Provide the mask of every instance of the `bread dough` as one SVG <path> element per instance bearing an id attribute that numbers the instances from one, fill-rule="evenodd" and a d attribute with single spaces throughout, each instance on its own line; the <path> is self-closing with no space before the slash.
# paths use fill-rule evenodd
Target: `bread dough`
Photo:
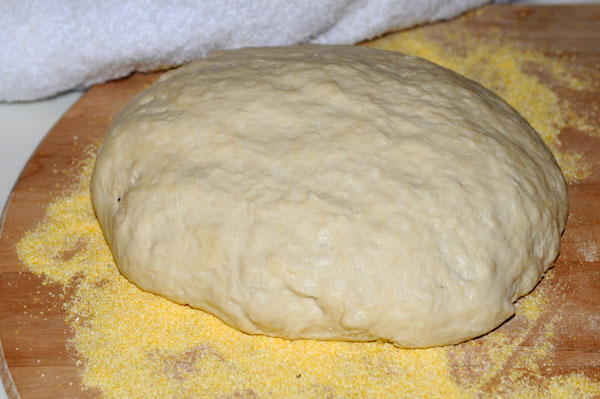
<path id="1" fill-rule="evenodd" d="M 456 343 L 487 333 L 514 313 L 513 301 L 529 292 L 556 258 L 568 210 L 565 181 L 550 151 L 528 123 L 501 99 L 478 84 L 424 60 L 396 53 L 352 46 L 299 46 L 283 48 L 253 48 L 213 53 L 206 58 L 162 75 L 155 84 L 136 97 L 115 119 L 98 156 L 91 184 L 93 205 L 121 273 L 140 288 L 211 313 L 244 332 L 290 338 L 390 341 L 401 347 L 424 347 Z"/>

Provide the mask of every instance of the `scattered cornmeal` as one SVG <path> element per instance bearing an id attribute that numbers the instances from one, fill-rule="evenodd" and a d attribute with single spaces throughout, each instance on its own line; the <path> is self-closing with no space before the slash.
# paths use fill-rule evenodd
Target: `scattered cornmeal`
<path id="1" fill-rule="evenodd" d="M 550 315 L 548 284 L 554 278 L 551 270 L 533 293 L 519 301 L 516 316 L 505 326 L 481 338 L 458 346 L 420 350 L 401 350 L 389 344 L 303 341 L 291 341 L 261 336 L 249 336 L 230 328 L 212 316 L 139 290 L 119 274 L 92 210 L 89 194 L 89 178 L 93 169 L 94 151 L 79 166 L 81 174 L 76 184 L 48 207 L 45 219 L 35 230 L 26 234 L 18 244 L 19 259 L 35 273 L 44 276 L 48 282 L 62 284 L 65 288 L 77 281 L 72 299 L 66 304 L 67 318 L 74 331 L 73 344 L 81 361 L 83 385 L 101 389 L 105 398 L 168 398 L 203 397 L 226 398 L 396 398 L 400 397 L 451 398 L 501 397 L 508 398 L 591 398 L 600 396 L 600 383 L 578 374 L 547 376 L 544 368 L 552 368 L 552 339 L 557 318 L 555 311 Z M 574 115 L 568 110 L 561 114 L 559 97 L 536 78 L 523 72 L 523 60 L 545 64 L 551 73 L 559 73 L 575 89 L 582 83 L 568 76 L 559 64 L 549 64 L 541 54 L 480 42 L 475 53 L 454 52 L 427 38 L 418 29 L 372 43 L 375 47 L 396 49 L 433 60 L 493 88 L 527 118 L 554 151 L 569 181 L 584 178 L 588 170 L 579 155 L 560 153 L 558 134 Z M 584 120 L 576 125 L 587 126 Z"/>

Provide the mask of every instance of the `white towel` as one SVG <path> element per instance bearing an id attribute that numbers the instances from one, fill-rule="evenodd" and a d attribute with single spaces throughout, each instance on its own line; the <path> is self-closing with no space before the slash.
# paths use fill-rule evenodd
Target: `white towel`
<path id="1" fill-rule="evenodd" d="M 96 83 L 126 76 L 134 71 L 149 71 L 178 65 L 203 56 L 212 50 L 250 46 L 270 46 L 302 43 L 349 44 L 376 37 L 388 31 L 423 23 L 452 17 L 488 1 L 481 0 L 190 0 L 1 0 L 0 5 L 0 101 L 17 101 L 43 98 L 74 88 L 84 88 Z"/>

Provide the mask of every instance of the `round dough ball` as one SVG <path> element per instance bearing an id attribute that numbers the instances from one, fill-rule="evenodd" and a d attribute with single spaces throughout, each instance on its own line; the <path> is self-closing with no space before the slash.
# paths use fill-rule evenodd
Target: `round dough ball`
<path id="1" fill-rule="evenodd" d="M 253 48 L 213 53 L 204 59 L 165 74 L 124 108 L 115 120 L 99 153 L 91 184 L 94 207 L 121 273 L 140 288 L 211 313 L 243 332 L 290 338 L 390 341 L 401 347 L 424 347 L 457 343 L 489 332 L 514 313 L 513 302 L 533 288 L 557 256 L 567 213 L 566 182 L 549 149 L 523 118 L 497 96 L 472 81 L 426 61 L 396 53 L 351 46 L 300 46 L 283 48 Z"/>

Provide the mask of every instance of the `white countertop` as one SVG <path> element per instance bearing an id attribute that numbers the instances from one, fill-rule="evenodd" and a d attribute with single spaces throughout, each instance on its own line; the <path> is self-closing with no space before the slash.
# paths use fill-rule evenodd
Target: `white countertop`
<path id="1" fill-rule="evenodd" d="M 82 96 L 83 92 L 74 91 L 47 100 L 18 103 L 0 103 L 0 208 L 4 209 L 7 200 L 23 168 L 45 135 L 67 110 Z"/>

